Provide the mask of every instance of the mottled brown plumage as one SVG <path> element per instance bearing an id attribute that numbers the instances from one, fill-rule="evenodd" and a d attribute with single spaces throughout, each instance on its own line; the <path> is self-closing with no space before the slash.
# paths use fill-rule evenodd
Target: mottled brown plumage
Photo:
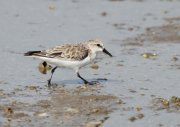
<path id="1" fill-rule="evenodd" d="M 42 52 L 35 53 L 32 55 L 43 56 L 41 57 L 57 58 L 63 59 L 63 58 L 67 60 L 75 60 L 79 61 L 82 60 L 87 57 L 90 51 L 84 44 L 80 43 L 78 44 L 68 44 L 60 45 L 50 49 L 41 51 Z"/>

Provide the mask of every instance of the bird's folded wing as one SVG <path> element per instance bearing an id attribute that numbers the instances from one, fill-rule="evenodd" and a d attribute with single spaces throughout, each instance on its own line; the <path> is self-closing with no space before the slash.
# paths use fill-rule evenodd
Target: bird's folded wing
<path id="1" fill-rule="evenodd" d="M 65 45 L 57 46 L 51 49 L 46 50 L 42 51 L 41 52 L 36 54 L 36 55 L 50 58 L 55 58 L 68 60 L 72 61 L 70 60 L 75 60 L 79 61 L 85 59 L 89 54 L 89 50 L 85 47 L 82 45 L 81 46 L 77 45 L 71 45 L 67 44 Z"/>

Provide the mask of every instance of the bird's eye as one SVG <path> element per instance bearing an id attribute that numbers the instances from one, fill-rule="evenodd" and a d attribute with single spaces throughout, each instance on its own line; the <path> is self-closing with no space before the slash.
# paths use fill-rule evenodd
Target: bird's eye
<path id="1" fill-rule="evenodd" d="M 97 44 L 98 47 L 103 47 L 99 44 Z"/>

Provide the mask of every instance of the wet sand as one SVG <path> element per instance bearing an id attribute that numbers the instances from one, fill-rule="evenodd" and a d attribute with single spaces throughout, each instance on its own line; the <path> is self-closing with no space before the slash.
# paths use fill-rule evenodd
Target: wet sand
<path id="1" fill-rule="evenodd" d="M 137 127 L 141 126 L 156 127 L 179 127 L 180 99 L 179 74 L 180 76 L 180 18 L 179 14 L 180 0 L 154 0 L 150 1 L 144 0 L 125 0 L 85 1 L 74 0 L 70 1 L 62 0 L 37 0 L 25 1 L 21 0 L 13 1 L 7 0 L 0 2 L 0 13 L 1 17 L 0 24 L 0 36 L 1 40 L 0 45 L 0 63 L 1 67 L 0 78 L 0 126 L 5 127 L 26 126 L 60 127 L 119 127 L 119 125 L 127 127 Z M 84 85 L 76 76 L 73 71 L 65 69 L 58 69 L 55 73 L 52 81 L 54 85 L 51 89 L 47 87 L 47 80 L 51 73 L 41 74 L 38 70 L 38 64 L 42 61 L 24 57 L 23 53 L 29 50 L 34 50 L 45 49 L 60 44 L 72 42 L 72 43 L 79 42 L 94 38 L 99 38 L 103 40 L 107 48 L 115 57 L 111 58 L 100 53 L 95 64 L 88 66 L 81 70 L 80 74 L 90 81 L 98 81 L 98 84 L 91 86 Z"/>

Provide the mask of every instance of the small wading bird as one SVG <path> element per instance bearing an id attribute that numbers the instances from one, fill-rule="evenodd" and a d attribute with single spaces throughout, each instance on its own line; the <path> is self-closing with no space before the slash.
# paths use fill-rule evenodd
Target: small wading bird
<path id="1" fill-rule="evenodd" d="M 79 78 L 83 80 L 85 84 L 93 85 L 85 79 L 79 74 L 79 69 L 84 66 L 88 64 L 93 61 L 96 57 L 97 52 L 103 52 L 112 57 L 112 55 L 104 48 L 103 43 L 99 40 L 90 40 L 83 43 L 71 44 L 66 44 L 57 46 L 53 48 L 47 50 L 37 51 L 29 51 L 25 53 L 24 52 L 24 56 L 28 56 L 40 59 L 50 64 L 55 65 L 55 66 L 51 71 L 51 76 L 49 80 L 48 81 L 48 86 L 52 85 L 51 84 L 51 80 L 54 72 L 58 67 L 63 67 L 73 69 L 76 73 Z"/>

